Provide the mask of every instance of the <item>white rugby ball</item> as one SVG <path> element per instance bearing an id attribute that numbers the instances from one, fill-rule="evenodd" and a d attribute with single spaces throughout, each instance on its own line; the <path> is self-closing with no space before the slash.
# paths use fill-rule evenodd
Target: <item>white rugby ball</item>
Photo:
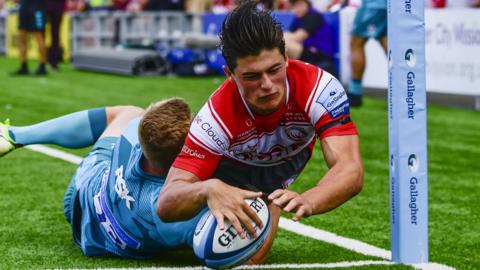
<path id="1" fill-rule="evenodd" d="M 215 218 L 210 211 L 205 212 L 196 227 L 193 239 L 193 248 L 196 256 L 205 266 L 216 269 L 222 269 L 234 267 L 243 263 L 253 256 L 263 245 L 270 229 L 270 216 L 267 204 L 262 199 L 258 198 L 254 200 L 245 199 L 246 203 L 250 206 L 259 217 L 263 224 L 262 230 L 255 223 L 257 237 L 253 238 L 247 233 L 244 239 L 240 237 L 230 222 L 225 219 L 224 230 L 220 230 L 218 226 Z"/>

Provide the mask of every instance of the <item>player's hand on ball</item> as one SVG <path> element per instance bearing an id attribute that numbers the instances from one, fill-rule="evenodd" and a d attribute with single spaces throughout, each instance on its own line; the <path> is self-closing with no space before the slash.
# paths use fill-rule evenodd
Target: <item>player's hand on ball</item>
<path id="1" fill-rule="evenodd" d="M 212 214 L 216 219 L 220 229 L 225 229 L 224 222 L 225 217 L 230 221 L 242 239 L 245 237 L 244 227 L 252 237 L 256 237 L 256 231 L 254 225 L 255 223 L 259 228 L 263 228 L 262 222 L 257 215 L 245 201 L 245 199 L 253 199 L 259 197 L 261 197 L 262 193 L 245 190 L 231 186 L 218 179 L 209 179 L 207 202 L 209 208 Z"/>
<path id="2" fill-rule="evenodd" d="M 302 217 L 307 217 L 312 215 L 313 207 L 311 203 L 306 199 L 296 192 L 284 189 L 278 189 L 271 193 L 268 197 L 268 199 L 278 206 L 283 209 L 283 211 L 295 213 L 291 220 L 298 221 Z"/>

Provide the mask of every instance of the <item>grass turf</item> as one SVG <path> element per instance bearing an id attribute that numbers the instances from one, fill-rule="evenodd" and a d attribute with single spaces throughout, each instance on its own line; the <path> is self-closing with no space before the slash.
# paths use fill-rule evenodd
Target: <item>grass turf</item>
<path id="1" fill-rule="evenodd" d="M 63 217 L 62 203 L 63 193 L 76 166 L 23 149 L 7 156 L 0 161 L 0 186 L 2 191 L 0 233 L 0 265 L 2 269 L 35 268 L 183 266 L 198 264 L 190 251 L 176 251 L 165 253 L 155 260 L 141 261 L 129 260 L 112 257 L 86 258 L 72 242 L 69 227 Z M 429 167 L 430 261 L 446 264 L 461 269 L 476 269 L 480 263 L 479 205 L 480 177 L 475 167 L 480 153 L 480 112 L 434 106 L 429 106 L 428 111 Z M 212 92 L 222 82 L 223 78 L 189 78 L 153 77 L 139 78 L 80 72 L 64 65 L 59 73 L 52 73 L 46 78 L 8 76 L 8 72 L 16 67 L 18 61 L 0 58 L 0 118 L 11 118 L 14 125 L 26 125 L 79 110 L 107 105 L 130 104 L 144 107 L 156 100 L 173 96 L 184 97 L 196 112 Z M 364 189 L 359 195 L 335 211 L 303 220 L 304 223 L 390 250 L 387 110 L 385 101 L 366 98 L 364 107 L 350 110 L 360 132 L 361 148 L 366 170 Z M 348 251 L 331 245 L 280 230 L 267 263 L 323 263 L 353 260 L 375 259 Z M 314 156 L 305 170 L 291 188 L 302 191 L 315 184 L 326 170 L 320 151 L 316 149 Z M 401 269 L 410 267 L 394 265 L 357 267 L 353 269 Z M 86 154 L 87 149 L 69 151 L 79 155 Z"/>

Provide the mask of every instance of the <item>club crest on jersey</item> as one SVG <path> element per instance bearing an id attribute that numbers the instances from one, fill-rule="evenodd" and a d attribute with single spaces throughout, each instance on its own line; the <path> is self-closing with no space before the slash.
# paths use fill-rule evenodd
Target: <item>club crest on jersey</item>
<path id="1" fill-rule="evenodd" d="M 290 127 L 286 129 L 286 133 L 289 139 L 293 140 L 294 141 L 304 141 L 308 136 L 308 132 L 305 130 L 299 127 L 297 127 L 293 126 L 295 127 Z"/>
<path id="2" fill-rule="evenodd" d="M 333 119 L 346 114 L 349 114 L 349 107 L 348 98 L 345 91 L 342 89 L 340 84 L 336 80 L 332 80 L 324 89 L 319 96 L 315 102 L 322 105 Z"/>
<path id="3" fill-rule="evenodd" d="M 127 187 L 125 179 L 123 177 L 123 165 L 121 165 L 115 172 L 116 177 L 115 190 L 118 196 L 123 200 L 125 200 L 126 206 L 130 211 L 131 209 L 131 202 L 135 202 L 135 199 L 129 195 L 129 191 Z"/>

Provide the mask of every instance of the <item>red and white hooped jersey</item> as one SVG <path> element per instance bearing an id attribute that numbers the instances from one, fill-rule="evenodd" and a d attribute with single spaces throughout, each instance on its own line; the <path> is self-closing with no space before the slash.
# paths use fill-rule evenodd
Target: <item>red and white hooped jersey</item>
<path id="1" fill-rule="evenodd" d="M 355 126 L 350 120 L 348 98 L 341 84 L 330 74 L 310 64 L 295 60 L 288 60 L 287 77 L 286 104 L 275 112 L 267 116 L 260 116 L 253 113 L 247 105 L 234 82 L 227 80 L 213 93 L 194 119 L 182 151 L 175 161 L 173 166 L 193 173 L 201 179 L 207 179 L 211 177 L 222 159 L 226 159 L 233 162 L 251 167 L 275 167 L 295 158 L 302 151 L 308 148 L 309 154 L 302 163 L 307 161 L 311 154 L 316 137 L 322 139 L 329 136 L 357 134 Z"/>

